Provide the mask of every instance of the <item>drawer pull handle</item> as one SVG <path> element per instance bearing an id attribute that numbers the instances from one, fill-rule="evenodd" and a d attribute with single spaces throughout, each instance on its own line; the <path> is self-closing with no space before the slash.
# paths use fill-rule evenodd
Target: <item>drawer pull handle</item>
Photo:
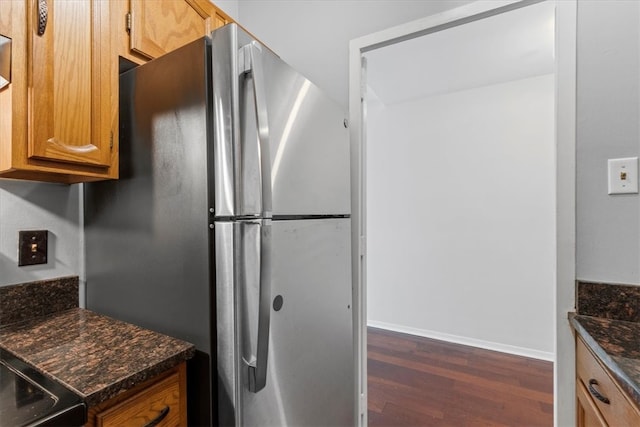
<path id="1" fill-rule="evenodd" d="M 170 407 L 169 406 L 165 406 L 161 411 L 159 415 L 144 426 L 145 427 L 153 427 L 157 425 L 168 415 L 170 411 Z"/>
<path id="2" fill-rule="evenodd" d="M 606 404 L 610 404 L 610 400 L 595 389 L 594 385 L 598 385 L 598 384 L 597 380 L 592 378 L 589 381 L 588 389 L 593 396 L 602 402 Z"/>
<path id="3" fill-rule="evenodd" d="M 48 7 L 47 0 L 38 0 L 37 7 L 38 19 L 37 36 L 43 36 L 45 32 L 47 24 L 48 18 Z"/>

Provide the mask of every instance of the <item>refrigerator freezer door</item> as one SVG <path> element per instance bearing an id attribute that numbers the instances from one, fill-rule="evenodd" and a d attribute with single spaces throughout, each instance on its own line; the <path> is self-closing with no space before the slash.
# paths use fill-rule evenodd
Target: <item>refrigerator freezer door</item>
<path id="1" fill-rule="evenodd" d="M 240 209 L 243 214 L 257 212 L 259 216 L 264 218 L 271 217 L 272 209 L 272 188 L 271 175 L 270 136 L 267 105 L 265 94 L 267 87 L 263 72 L 261 48 L 257 42 L 252 42 L 242 47 L 239 53 L 239 68 L 243 78 L 240 84 L 240 139 L 239 152 L 241 156 L 239 183 L 241 184 L 240 201 Z"/>
<path id="2" fill-rule="evenodd" d="M 213 124 L 213 145 L 210 151 L 213 155 L 213 183 L 214 187 L 213 198 L 216 217 L 233 217 L 238 215 L 236 207 L 236 170 L 238 169 L 236 148 L 239 130 L 237 95 L 238 91 L 236 39 L 237 34 L 231 26 L 226 26 L 212 33 L 211 54 L 211 93 Z"/>
<path id="3" fill-rule="evenodd" d="M 272 221 L 272 264 L 270 340 L 266 384 L 265 388 L 257 392 L 251 391 L 249 372 L 239 359 L 240 390 L 237 426 L 353 426 L 354 384 L 350 266 L 349 250 L 350 246 L 349 219 Z"/>
<path id="4" fill-rule="evenodd" d="M 350 211 L 348 131 L 345 126 L 345 112 L 338 104 L 328 98 L 313 84 L 285 63 L 268 49 L 262 46 L 234 24 L 230 24 L 212 33 L 212 71 L 215 147 L 216 215 L 220 217 L 233 216 L 263 216 L 263 202 L 260 198 L 264 191 L 262 172 L 268 171 L 271 177 L 272 216 L 347 215 Z M 262 166 L 263 153 L 268 153 L 270 164 L 268 168 Z M 268 149 L 260 148 L 266 134 L 269 142 Z M 264 95 L 264 105 L 258 105 L 261 91 Z M 263 83 L 254 78 L 262 76 Z M 258 119 L 266 119 L 266 123 L 261 123 Z M 255 58 L 249 59 L 250 52 Z"/>
<path id="5" fill-rule="evenodd" d="M 350 214 L 349 169 L 349 148 L 348 131 L 344 124 L 345 114 L 342 108 L 323 94 L 316 86 L 302 76 L 264 47 L 260 53 L 266 87 L 266 99 L 269 127 L 273 216 L 286 215 Z"/>

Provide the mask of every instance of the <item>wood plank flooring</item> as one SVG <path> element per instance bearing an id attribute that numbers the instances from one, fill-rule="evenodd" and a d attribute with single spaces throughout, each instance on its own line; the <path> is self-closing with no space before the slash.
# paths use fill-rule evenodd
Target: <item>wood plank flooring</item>
<path id="1" fill-rule="evenodd" d="M 368 422 L 370 427 L 385 426 L 513 426 L 522 427 L 553 426 L 553 363 L 430 339 L 373 328 L 368 329 Z"/>

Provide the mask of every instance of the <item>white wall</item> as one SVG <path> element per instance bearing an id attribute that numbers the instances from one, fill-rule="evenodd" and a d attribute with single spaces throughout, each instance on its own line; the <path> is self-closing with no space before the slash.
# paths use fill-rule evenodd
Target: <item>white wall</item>
<path id="1" fill-rule="evenodd" d="M 433 0 L 425 1 L 403 0 L 239 0 L 238 21 L 291 65 L 302 73 L 346 109 L 348 104 L 348 42 L 352 39 L 463 5 L 469 3 L 469 0 Z"/>
<path id="2" fill-rule="evenodd" d="M 239 0 L 209 0 L 213 3 L 219 8 L 223 10 L 226 13 L 232 18 L 237 21 L 239 13 Z"/>
<path id="3" fill-rule="evenodd" d="M 577 144 L 577 279 L 619 283 L 640 284 L 640 198 L 638 194 L 608 196 L 607 191 L 607 159 L 640 155 L 640 1 L 583 1 L 578 3 Z"/>
<path id="4" fill-rule="evenodd" d="M 554 180 L 554 75 L 536 77 L 437 96 L 368 111 L 367 146 L 367 279 L 369 324 L 553 360 L 555 243 Z"/>
<path id="5" fill-rule="evenodd" d="M 82 253 L 82 237 L 80 227 L 80 185 L 49 184 L 14 180 L 0 180 L 0 286 L 71 275 L 81 275 Z M 18 267 L 17 263 L 18 245 L 18 231 L 36 229 L 48 229 L 48 262 L 41 265 Z"/>

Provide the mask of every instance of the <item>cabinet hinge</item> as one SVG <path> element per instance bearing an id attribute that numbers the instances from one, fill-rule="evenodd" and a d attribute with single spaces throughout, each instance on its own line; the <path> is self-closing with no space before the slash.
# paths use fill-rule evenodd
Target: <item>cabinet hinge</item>
<path id="1" fill-rule="evenodd" d="M 110 133 L 110 151 L 113 151 L 113 141 L 114 137 L 113 132 L 112 130 Z"/>
<path id="2" fill-rule="evenodd" d="M 131 12 L 127 12 L 126 17 L 126 32 L 130 34 L 132 26 L 132 16 Z"/>

